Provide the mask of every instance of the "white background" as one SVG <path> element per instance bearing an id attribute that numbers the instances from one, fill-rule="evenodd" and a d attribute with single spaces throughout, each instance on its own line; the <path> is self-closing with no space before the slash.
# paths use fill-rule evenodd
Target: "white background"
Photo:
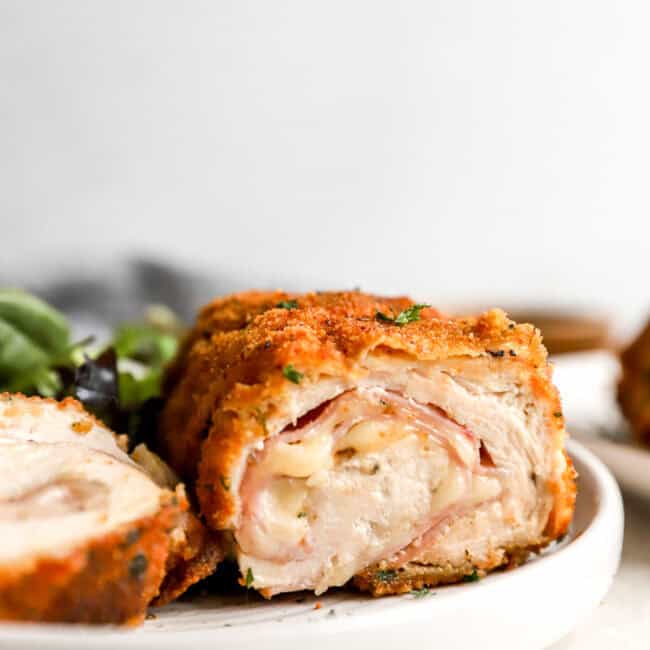
<path id="1" fill-rule="evenodd" d="M 49 274 L 62 264 L 90 263 L 97 268 L 116 266 L 127 255 L 145 253 L 237 278 L 237 283 L 310 288 L 347 287 L 426 294 L 443 302 L 554 303 L 601 307 L 632 319 L 647 311 L 648 305 L 650 190 L 650 3 L 643 0 L 449 1 L 407 2 L 222 0 L 211 2 L 66 1 L 0 0 L 0 280 L 13 282 Z"/>

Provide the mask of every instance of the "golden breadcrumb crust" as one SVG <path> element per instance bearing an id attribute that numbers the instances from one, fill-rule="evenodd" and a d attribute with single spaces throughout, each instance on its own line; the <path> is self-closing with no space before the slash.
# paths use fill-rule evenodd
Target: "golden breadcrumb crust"
<path id="1" fill-rule="evenodd" d="M 364 372 L 361 361 L 371 349 L 410 355 L 416 359 L 433 361 L 455 357 L 485 357 L 489 364 L 518 363 L 531 375 L 532 389 L 545 408 L 547 430 L 555 449 L 563 450 L 565 434 L 558 393 L 551 381 L 551 371 L 539 332 L 532 325 L 515 325 L 501 310 L 493 310 L 474 318 L 445 318 L 432 308 L 422 309 L 419 320 L 402 326 L 377 319 L 378 311 L 393 317 L 414 303 L 408 298 L 386 299 L 354 292 L 297 295 L 281 293 L 247 292 L 221 299 L 204 308 L 168 381 L 168 398 L 161 420 L 158 443 L 163 457 L 194 485 L 207 524 L 217 530 L 230 528 L 236 511 L 236 494 L 231 493 L 231 476 L 247 447 L 268 437 L 267 422 L 290 405 L 297 387 L 285 374 L 288 364 L 302 375 L 299 389 L 326 376 L 352 379 Z M 565 532 L 572 516 L 575 498 L 575 475 L 567 456 L 567 467 L 562 477 L 548 485 L 556 500 L 544 535 L 550 541 Z M 282 300 L 294 300 L 298 305 L 289 309 L 275 306 Z"/>
<path id="2" fill-rule="evenodd" d="M 190 350 L 197 341 L 210 339 L 211 335 L 246 328 L 259 314 L 283 305 L 292 309 L 294 301 L 298 303 L 300 309 L 311 307 L 336 308 L 339 312 L 349 308 L 374 316 L 376 306 L 380 302 L 385 309 L 398 313 L 414 303 L 406 297 L 381 298 L 357 292 L 322 292 L 306 294 L 289 293 L 282 291 L 262 291 L 252 290 L 216 299 L 201 309 L 198 315 L 196 324 L 187 335 L 175 360 L 171 365 L 165 377 L 166 392 L 170 392 L 176 382 L 183 374 Z"/>
<path id="3" fill-rule="evenodd" d="M 91 540 L 61 558 L 43 558 L 27 571 L 7 568 L 0 569 L 0 620 L 79 623 L 138 624 L 143 620 L 149 603 L 157 594 L 164 575 L 169 547 L 169 533 L 176 524 L 179 512 L 176 504 L 168 503 L 156 515 L 131 522 L 100 538 Z"/>
<path id="4" fill-rule="evenodd" d="M 621 409 L 637 439 L 642 443 L 650 446 L 650 320 L 641 333 L 621 354 L 622 373 L 618 387 L 618 399 Z"/>
<path id="5" fill-rule="evenodd" d="M 192 512 L 185 512 L 183 516 L 182 528 L 184 533 L 184 537 L 179 548 L 173 548 L 169 556 L 166 568 L 166 573 L 158 594 L 151 604 L 155 606 L 162 606 L 174 600 L 184 593 L 188 588 L 202 579 L 212 574 L 224 558 L 224 554 L 220 535 L 209 531 Z"/>
<path id="6" fill-rule="evenodd" d="M 425 565 L 414 562 L 395 568 L 384 562 L 371 566 L 354 576 L 353 581 L 354 586 L 361 591 L 368 592 L 374 597 L 406 593 L 461 581 L 472 582 L 480 580 L 490 571 L 499 568 L 515 568 L 525 562 L 532 552 L 537 552 L 549 543 L 547 539 L 523 547 L 515 546 L 492 550 L 484 559 L 468 557 L 462 564 Z"/>

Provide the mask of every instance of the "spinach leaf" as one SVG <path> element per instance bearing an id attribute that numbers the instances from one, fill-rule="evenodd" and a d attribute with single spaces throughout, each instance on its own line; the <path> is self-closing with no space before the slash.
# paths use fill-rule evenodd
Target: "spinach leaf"
<path id="1" fill-rule="evenodd" d="M 48 362 L 48 354 L 13 325 L 6 321 L 0 319 L 0 377 L 5 380 L 44 365 Z"/>
<path id="2" fill-rule="evenodd" d="M 0 319 L 17 329 L 37 347 L 46 353 L 63 353 L 69 346 L 70 328 L 63 314 L 35 296 L 18 289 L 2 288 L 0 292 Z"/>

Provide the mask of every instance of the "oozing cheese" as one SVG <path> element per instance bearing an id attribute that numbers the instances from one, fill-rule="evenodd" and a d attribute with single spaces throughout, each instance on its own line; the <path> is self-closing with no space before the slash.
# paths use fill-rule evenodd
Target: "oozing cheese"
<path id="1" fill-rule="evenodd" d="M 263 526 L 271 537 L 285 540 L 288 545 L 299 545 L 307 534 L 308 530 L 307 514 L 304 509 L 307 495 L 307 488 L 304 480 L 285 478 L 275 478 L 262 498 L 261 508 L 264 516 L 260 518 Z"/>
<path id="2" fill-rule="evenodd" d="M 279 441 L 270 449 L 264 461 L 265 469 L 272 474 L 300 478 L 308 477 L 319 469 L 327 468 L 331 462 L 332 439 L 328 432 L 312 436 L 301 441 L 290 443 Z"/>
<path id="3" fill-rule="evenodd" d="M 467 494 L 468 488 L 468 472 L 453 464 L 450 464 L 446 475 L 432 496 L 431 503 L 432 510 L 437 511 L 442 511 L 449 506 L 457 502 Z"/>
<path id="4" fill-rule="evenodd" d="M 383 419 L 365 420 L 351 427 L 346 434 L 337 441 L 335 448 L 336 452 L 350 449 L 362 454 L 380 450 L 392 444 L 412 432 L 413 428 L 389 420 Z"/>

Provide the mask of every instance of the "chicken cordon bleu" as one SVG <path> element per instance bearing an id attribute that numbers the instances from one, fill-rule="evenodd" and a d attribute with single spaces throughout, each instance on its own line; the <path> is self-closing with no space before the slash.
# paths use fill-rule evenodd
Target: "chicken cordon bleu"
<path id="1" fill-rule="evenodd" d="M 268 597 L 285 592 L 310 589 L 318 594 L 349 582 L 375 595 L 393 594 L 476 577 L 498 567 L 517 564 L 567 531 L 575 501 L 575 474 L 564 448 L 565 432 L 560 403 L 538 330 L 529 325 L 517 325 L 497 309 L 474 318 L 445 318 L 433 309 L 405 298 L 385 299 L 355 292 L 294 295 L 281 292 L 248 292 L 217 300 L 204 309 L 167 378 L 167 399 L 159 434 L 159 451 L 195 489 L 205 521 L 213 530 L 222 531 L 242 575 L 241 582 Z"/>
<path id="2" fill-rule="evenodd" d="M 198 520 L 188 513 L 182 485 L 172 490 L 159 485 L 120 447 L 121 440 L 71 398 L 61 401 L 1 393 L 0 399 L 0 619 L 47 622 L 138 623 L 143 619 L 148 605 L 154 599 L 165 602 L 214 568 L 222 553 L 199 529 Z"/>
<path id="3" fill-rule="evenodd" d="M 644 328 L 621 354 L 620 358 L 622 371 L 618 387 L 618 399 L 622 412 L 627 419 L 632 431 L 640 443 L 650 446 L 650 320 Z"/>

